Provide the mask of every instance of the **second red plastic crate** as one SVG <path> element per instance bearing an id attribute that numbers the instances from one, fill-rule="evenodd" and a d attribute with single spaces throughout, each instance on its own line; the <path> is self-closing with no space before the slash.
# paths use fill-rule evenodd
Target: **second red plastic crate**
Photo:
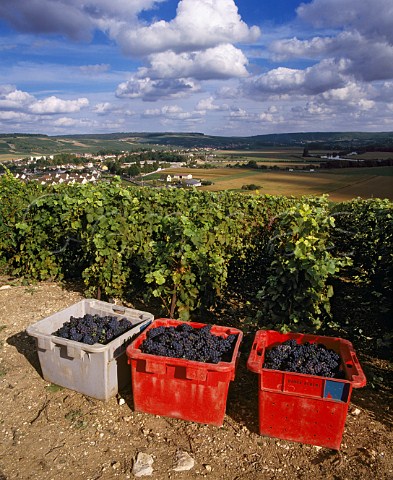
<path id="1" fill-rule="evenodd" d="M 139 348 L 146 337 L 147 332 L 152 328 L 163 326 L 167 327 L 176 326 L 185 322 L 169 319 L 157 319 L 133 342 L 128 346 L 126 351 L 131 368 L 131 372 L 134 407 L 137 411 L 219 426 L 223 424 L 225 414 L 228 390 L 230 381 L 234 380 L 239 347 L 243 336 L 240 330 L 232 328 L 214 325 L 211 330 L 211 334 L 226 337 L 231 334 L 237 334 L 235 347 L 230 361 L 214 364 L 160 356 L 143 353 Z M 189 322 L 192 327 L 201 328 L 206 324 Z"/>
<path id="2" fill-rule="evenodd" d="M 247 364 L 248 369 L 259 374 L 259 389 L 258 393 L 259 411 L 259 426 L 260 434 L 268 436 L 336 449 L 340 448 L 349 403 L 353 387 L 357 388 L 362 387 L 366 384 L 366 379 L 350 342 L 339 338 L 291 333 L 283 334 L 276 331 L 265 331 L 261 330 L 256 333 Z M 340 355 L 346 379 L 336 379 L 263 368 L 265 353 L 266 349 L 271 348 L 293 338 L 299 343 L 320 343 L 333 350 Z"/>

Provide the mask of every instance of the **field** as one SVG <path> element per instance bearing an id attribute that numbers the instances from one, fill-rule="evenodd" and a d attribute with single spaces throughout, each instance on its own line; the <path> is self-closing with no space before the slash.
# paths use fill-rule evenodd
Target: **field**
<path id="1" fill-rule="evenodd" d="M 364 168 L 342 169 L 312 172 L 308 171 L 273 171 L 246 169 L 217 168 L 213 169 L 187 169 L 183 168 L 166 170 L 172 174 L 192 174 L 194 178 L 211 181 L 214 185 L 200 187 L 204 190 L 214 191 L 227 190 L 240 190 L 243 185 L 252 184 L 260 186 L 259 193 L 277 195 L 315 195 L 328 194 L 332 201 L 342 201 L 349 200 L 355 197 L 370 198 L 375 197 L 393 199 L 393 167 L 375 167 L 373 168 Z"/>
<path id="2" fill-rule="evenodd" d="M 219 160 L 231 162 L 246 162 L 250 160 L 255 160 L 259 162 L 268 161 L 274 161 L 289 162 L 304 163 L 304 159 L 302 157 L 303 149 L 294 147 L 292 148 L 286 148 L 282 147 L 280 148 L 263 148 L 256 150 L 247 150 L 243 151 L 237 150 L 220 150 L 216 152 L 216 159 Z"/>
<path id="3" fill-rule="evenodd" d="M 376 158 L 383 160 L 385 159 L 389 159 L 393 158 L 393 153 L 391 152 L 366 152 L 359 155 L 354 155 L 350 157 L 354 159 L 368 160 L 372 160 Z"/>

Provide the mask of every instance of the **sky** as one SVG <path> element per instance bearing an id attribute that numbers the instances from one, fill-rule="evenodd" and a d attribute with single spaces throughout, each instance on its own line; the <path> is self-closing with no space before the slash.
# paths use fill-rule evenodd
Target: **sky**
<path id="1" fill-rule="evenodd" d="M 210 135 L 243 136 L 290 132 L 335 131 L 393 131 L 393 0 L 189 0 L 2 0 L 0 4 L 0 133 L 24 132 L 53 135 L 85 133 L 136 132 L 198 132 Z"/>

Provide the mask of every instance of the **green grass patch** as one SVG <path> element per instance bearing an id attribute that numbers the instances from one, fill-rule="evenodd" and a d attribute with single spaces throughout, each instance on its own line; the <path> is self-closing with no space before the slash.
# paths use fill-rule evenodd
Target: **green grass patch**
<path id="1" fill-rule="evenodd" d="M 88 422 L 83 418 L 83 413 L 79 410 L 72 410 L 66 414 L 65 417 L 71 423 L 74 428 L 80 429 L 84 429 L 88 426 Z"/>
<path id="2" fill-rule="evenodd" d="M 154 173 L 147 175 L 140 178 L 140 181 L 151 180 L 159 180 L 163 175 L 167 176 L 166 175 L 165 173 Z M 168 174 L 170 174 L 169 171 Z"/>
<path id="3" fill-rule="evenodd" d="M 45 387 L 46 390 L 51 393 L 55 393 L 64 390 L 64 387 L 60 386 L 56 384 L 50 384 Z"/>

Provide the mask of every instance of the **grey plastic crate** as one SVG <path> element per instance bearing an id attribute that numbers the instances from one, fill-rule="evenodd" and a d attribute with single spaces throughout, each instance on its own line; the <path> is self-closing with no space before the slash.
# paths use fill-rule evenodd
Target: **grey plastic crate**
<path id="1" fill-rule="evenodd" d="M 120 389 L 130 383 L 130 373 L 125 352 L 127 346 L 137 335 L 153 321 L 154 317 L 151 313 L 132 309 L 92 299 L 85 299 L 30 326 L 26 330 L 29 335 L 36 338 L 37 351 L 44 379 L 48 381 L 104 401 L 116 395 Z M 53 335 L 53 333 L 72 317 L 82 317 L 86 314 L 96 314 L 102 316 L 110 315 L 128 319 L 135 326 L 106 345 L 97 344 L 89 345 Z"/>

